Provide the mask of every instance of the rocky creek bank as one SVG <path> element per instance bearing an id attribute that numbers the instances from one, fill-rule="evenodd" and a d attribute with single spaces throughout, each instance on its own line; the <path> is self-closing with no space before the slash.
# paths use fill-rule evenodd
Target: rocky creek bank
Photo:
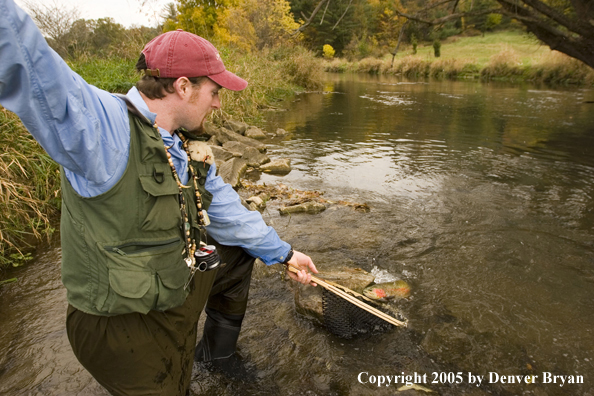
<path id="1" fill-rule="evenodd" d="M 291 188 L 281 183 L 274 185 L 257 185 L 246 180 L 245 176 L 251 172 L 262 172 L 282 175 L 291 172 L 291 160 L 287 158 L 272 159 L 268 156 L 267 147 L 262 140 L 272 137 L 282 137 L 288 135 L 286 131 L 280 128 L 274 133 L 268 133 L 259 128 L 239 121 L 226 120 L 220 128 L 209 122 L 205 123 L 203 132 L 207 139 L 206 143 L 212 152 L 218 173 L 224 181 L 240 192 L 244 206 L 251 210 L 263 211 L 270 200 L 276 201 L 280 215 L 288 215 L 296 213 L 306 213 L 315 214 L 324 211 L 328 205 L 334 204 L 352 207 L 358 211 L 366 212 L 370 210 L 368 204 L 343 201 L 331 201 L 322 197 L 323 193 L 315 191 L 302 191 Z"/>

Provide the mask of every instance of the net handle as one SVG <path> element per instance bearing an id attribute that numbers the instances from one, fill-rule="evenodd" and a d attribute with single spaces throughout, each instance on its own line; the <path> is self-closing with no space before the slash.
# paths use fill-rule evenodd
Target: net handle
<path id="1" fill-rule="evenodd" d="M 406 323 L 398 320 L 388 315 L 381 311 L 374 308 L 352 296 L 322 279 L 312 275 L 311 277 L 312 281 L 323 287 L 329 291 L 350 302 L 360 308 L 376 316 L 393 325 L 401 327 L 407 327 Z M 299 269 L 290 264 L 286 264 L 288 270 L 294 273 L 301 271 Z"/>

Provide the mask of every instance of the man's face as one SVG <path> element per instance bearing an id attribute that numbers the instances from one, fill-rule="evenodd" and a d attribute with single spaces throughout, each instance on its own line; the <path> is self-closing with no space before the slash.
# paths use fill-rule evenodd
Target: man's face
<path id="1" fill-rule="evenodd" d="M 189 98 L 181 112 L 180 126 L 184 127 L 190 132 L 198 133 L 202 131 L 202 125 L 207 116 L 214 110 L 219 109 L 221 105 L 218 93 L 221 87 L 210 79 L 206 79 L 199 87 L 191 85 L 191 94 Z"/>

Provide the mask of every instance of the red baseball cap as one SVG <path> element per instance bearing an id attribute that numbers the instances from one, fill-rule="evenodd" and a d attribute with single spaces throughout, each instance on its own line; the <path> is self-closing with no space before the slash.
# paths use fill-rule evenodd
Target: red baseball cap
<path id="1" fill-rule="evenodd" d="M 207 77 L 223 87 L 235 91 L 240 91 L 246 88 L 248 84 L 245 80 L 228 71 L 225 67 L 217 50 L 210 42 L 197 35 L 179 29 L 175 31 L 167 32 L 156 37 L 147 44 L 142 52 L 145 56 L 147 67 L 146 73 L 150 76 L 168 78 L 191 77 Z"/>

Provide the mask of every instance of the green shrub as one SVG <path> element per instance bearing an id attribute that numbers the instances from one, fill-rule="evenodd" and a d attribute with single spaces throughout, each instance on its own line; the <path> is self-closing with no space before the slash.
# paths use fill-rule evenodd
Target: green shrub
<path id="1" fill-rule="evenodd" d="M 438 39 L 433 42 L 434 56 L 437 58 L 441 56 L 441 43 Z"/>

